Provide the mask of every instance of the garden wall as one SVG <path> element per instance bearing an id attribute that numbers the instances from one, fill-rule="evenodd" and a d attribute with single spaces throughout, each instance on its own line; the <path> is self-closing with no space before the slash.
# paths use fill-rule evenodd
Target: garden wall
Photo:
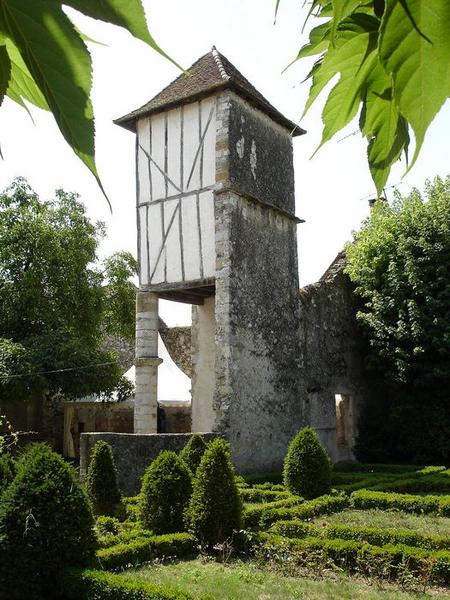
<path id="1" fill-rule="evenodd" d="M 87 471 L 91 451 L 96 442 L 102 440 L 111 445 L 118 472 L 119 487 L 123 495 L 127 496 L 134 495 L 139 492 L 142 478 L 146 468 L 162 450 L 168 450 L 179 452 L 187 442 L 192 433 L 170 434 L 140 434 L 96 432 L 94 433 L 82 433 L 80 437 L 80 473 L 83 477 Z M 218 435 L 212 433 L 201 433 L 207 442 Z"/>

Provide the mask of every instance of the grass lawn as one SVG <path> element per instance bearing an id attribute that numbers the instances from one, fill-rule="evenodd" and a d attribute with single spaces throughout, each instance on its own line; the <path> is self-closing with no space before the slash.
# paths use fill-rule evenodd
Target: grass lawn
<path id="1" fill-rule="evenodd" d="M 416 594 L 403 592 L 391 588 L 380 591 L 364 582 L 353 578 L 342 576 L 336 579 L 316 579 L 286 577 L 260 568 L 254 563 L 236 561 L 226 565 L 214 562 L 205 562 L 198 560 L 174 562 L 164 564 L 147 566 L 123 573 L 128 578 L 161 584 L 184 590 L 196 595 L 208 596 L 218 600 L 329 600 L 341 599 L 346 600 L 424 600 L 430 598 L 450 599 L 450 594 L 444 591 L 433 591 L 426 594 Z"/>
<path id="2" fill-rule="evenodd" d="M 370 510 L 348 510 L 315 519 L 314 523 L 318 525 L 337 524 L 396 529 L 410 529 L 422 534 L 435 535 L 450 536 L 450 518 L 427 515 L 417 515 L 409 514 L 397 511 L 386 511 L 375 509 Z"/>

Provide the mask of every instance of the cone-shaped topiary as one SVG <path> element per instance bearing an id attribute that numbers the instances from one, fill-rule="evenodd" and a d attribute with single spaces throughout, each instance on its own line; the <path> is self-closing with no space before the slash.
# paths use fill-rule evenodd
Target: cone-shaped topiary
<path id="1" fill-rule="evenodd" d="M 19 461 L 17 475 L 2 496 L 0 503 L 0 565 L 1 597 L 16 600 L 20 599 L 47 600 L 61 597 L 62 571 L 67 567 L 83 567 L 91 565 L 95 558 L 95 539 L 93 529 L 94 522 L 88 497 L 80 484 L 73 468 L 44 444 L 32 444 Z"/>
<path id="2" fill-rule="evenodd" d="M 146 470 L 143 478 L 139 508 L 139 517 L 145 529 L 149 529 L 158 534 L 180 532 L 184 530 L 184 514 L 192 492 L 191 473 L 186 465 L 174 451 L 162 451 Z"/>
<path id="3" fill-rule="evenodd" d="M 207 445 L 202 436 L 196 433 L 194 433 L 190 438 L 186 445 L 184 446 L 179 455 L 181 459 L 185 462 L 191 471 L 194 476 L 200 463 L 202 457 L 207 447 Z"/>
<path id="4" fill-rule="evenodd" d="M 0 496 L 3 492 L 13 480 L 15 476 L 16 472 L 16 462 L 8 453 L 0 454 Z"/>
<path id="5" fill-rule="evenodd" d="M 201 543 L 203 545 L 211 547 L 228 539 L 233 535 L 233 531 L 240 530 L 242 522 L 242 505 L 235 479 L 234 468 L 231 461 L 230 445 L 224 440 L 219 438 L 210 442 L 203 456 L 194 479 L 193 491 L 187 515 L 187 519 L 190 529 Z"/>
<path id="6" fill-rule="evenodd" d="M 114 506 L 120 501 L 121 497 L 118 486 L 117 477 L 117 473 L 111 447 L 106 441 L 99 441 L 95 445 L 92 451 L 88 471 L 85 482 L 87 491 L 92 503 L 94 511 L 97 515 L 112 515 L 114 510 Z"/>
<path id="7" fill-rule="evenodd" d="M 294 493 L 309 499 L 320 496 L 329 492 L 331 488 L 331 465 L 330 460 L 326 452 L 322 446 L 316 431 L 309 427 L 305 427 L 296 434 L 289 446 L 284 462 L 284 483 L 288 490 Z"/>

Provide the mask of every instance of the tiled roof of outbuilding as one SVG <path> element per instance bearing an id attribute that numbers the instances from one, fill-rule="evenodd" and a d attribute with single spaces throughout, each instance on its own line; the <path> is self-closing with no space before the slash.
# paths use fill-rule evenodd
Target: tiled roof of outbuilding
<path id="1" fill-rule="evenodd" d="M 232 90 L 266 113 L 274 120 L 291 131 L 293 136 L 304 134 L 304 130 L 284 116 L 274 107 L 264 97 L 238 70 L 230 61 L 213 47 L 211 51 L 200 58 L 189 68 L 187 72 L 182 74 L 147 103 L 141 107 L 114 121 L 115 123 L 135 132 L 135 123 L 138 118 L 195 100 L 210 94 L 217 90 L 224 89 Z"/>

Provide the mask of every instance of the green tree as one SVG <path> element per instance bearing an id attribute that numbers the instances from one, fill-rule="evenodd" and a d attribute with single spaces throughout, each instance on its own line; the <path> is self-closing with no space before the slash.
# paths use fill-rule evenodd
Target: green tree
<path id="1" fill-rule="evenodd" d="M 92 503 L 95 513 L 99 515 L 112 515 L 116 504 L 120 501 L 121 497 L 119 490 L 117 478 L 117 472 L 111 446 L 104 441 L 99 441 L 95 445 L 92 451 L 86 479 L 86 489 Z"/>
<path id="2" fill-rule="evenodd" d="M 0 506 L 0 574 L 2 597 L 14 600 L 32 599 L 41 600 L 61 597 L 61 584 L 63 572 L 66 567 L 83 567 L 94 563 L 95 557 L 95 539 L 93 531 L 94 522 L 88 498 L 82 489 L 74 470 L 57 454 L 44 444 L 34 444 L 29 447 L 19 462 L 17 475 L 1 497 Z"/>
<path id="3" fill-rule="evenodd" d="M 329 492 L 331 488 L 331 462 L 326 452 L 322 446 L 315 430 L 310 427 L 305 427 L 298 432 L 289 445 L 288 451 L 285 458 L 283 475 L 285 485 L 291 493 L 310 499 L 320 496 Z"/>
<path id="4" fill-rule="evenodd" d="M 398 192 L 392 205 L 379 201 L 361 230 L 355 234 L 354 243 L 347 245 L 348 273 L 361 300 L 361 308 L 357 316 L 369 343 L 368 362 L 371 371 L 384 381 L 384 388 L 377 393 L 374 401 L 367 406 L 361 418 L 360 451 L 369 458 L 374 449 L 387 457 L 407 460 L 448 461 L 450 455 L 448 395 L 450 378 L 450 177 L 425 183 L 425 198 L 416 190 L 403 199 Z"/>
<path id="5" fill-rule="evenodd" d="M 84 36 L 76 28 L 62 8 L 70 7 L 90 17 L 122 27 L 160 53 L 166 56 L 149 33 L 141 0 L 105 0 L 94 2 L 89 0 L 0 0 L 0 105 L 5 95 L 27 109 L 25 100 L 42 109 L 51 111 L 61 132 L 74 151 L 88 167 L 100 183 L 94 157 L 94 117 L 90 97 L 92 82 L 92 68 L 90 55 L 86 46 Z"/>
<path id="6" fill-rule="evenodd" d="M 54 200 L 42 202 L 23 179 L 18 179 L 0 197 L 0 307 L 0 398 L 25 399 L 38 395 L 60 393 L 67 397 L 96 393 L 111 394 L 121 380 L 122 370 L 114 354 L 100 350 L 103 335 L 110 327 L 115 331 L 122 316 L 121 312 L 112 318 L 114 304 L 109 303 L 108 298 L 115 294 L 115 287 L 124 288 L 133 272 L 124 270 L 112 280 L 105 280 L 105 272 L 99 267 L 97 257 L 98 243 L 105 233 L 102 223 L 91 223 L 77 195 L 58 190 Z M 131 310 L 134 305 L 134 294 L 128 298 Z"/>
<path id="7" fill-rule="evenodd" d="M 419 154 L 428 127 L 450 94 L 450 3 L 446 0 L 333 0 L 312 0 L 309 13 L 322 21 L 311 30 L 309 42 L 301 48 L 296 59 L 319 55 L 307 78 L 311 80 L 311 88 L 304 115 L 328 83 L 339 73 L 339 79 L 329 92 L 322 114 L 324 124 L 321 146 L 359 114 L 359 127 L 368 144 L 367 150 L 369 166 L 378 194 L 382 191 L 393 163 L 398 160 L 403 151 L 407 156 L 411 129 L 415 137 L 415 150 L 411 166 Z"/>
<path id="8" fill-rule="evenodd" d="M 158 534 L 181 532 L 184 528 L 184 515 L 192 490 L 191 475 L 188 468 L 175 452 L 165 450 L 161 452 L 155 460 L 149 465 L 143 477 L 139 508 L 139 515 L 144 528 L 149 529 Z"/>
<path id="9" fill-rule="evenodd" d="M 202 545 L 212 547 L 231 538 L 235 531 L 241 530 L 242 520 L 242 504 L 235 480 L 235 472 L 231 460 L 230 445 L 224 440 L 218 438 L 210 442 L 202 458 L 194 479 L 193 490 L 187 514 L 187 519 L 190 528 Z"/>

